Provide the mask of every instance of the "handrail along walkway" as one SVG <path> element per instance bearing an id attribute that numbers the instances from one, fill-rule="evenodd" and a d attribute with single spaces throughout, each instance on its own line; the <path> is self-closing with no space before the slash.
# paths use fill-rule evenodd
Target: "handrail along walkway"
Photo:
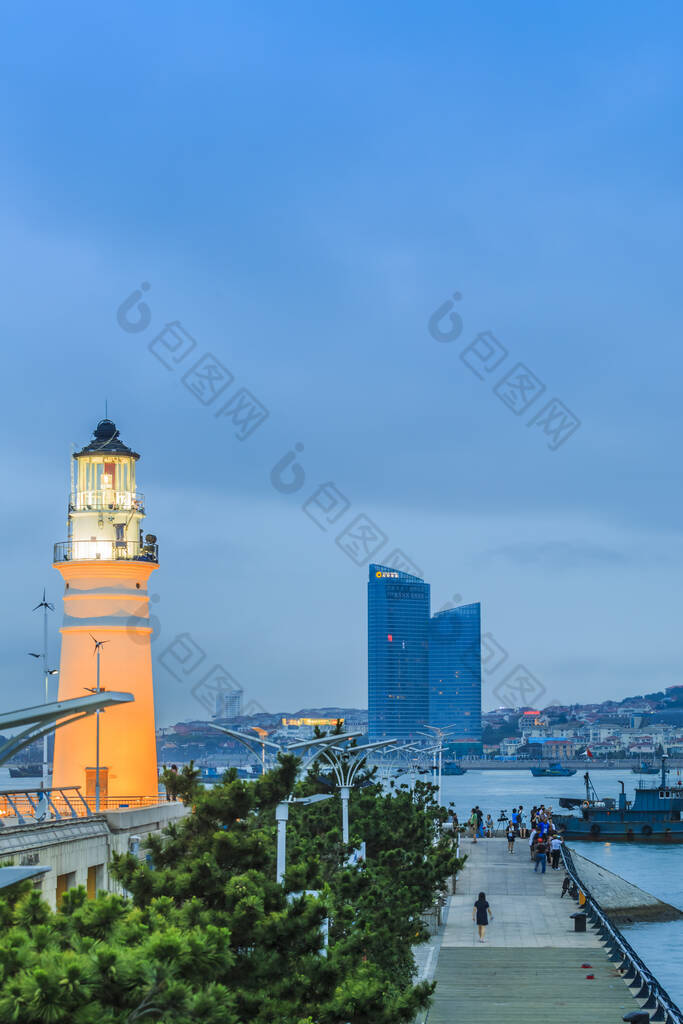
<path id="1" fill-rule="evenodd" d="M 639 978 L 642 987 L 638 997 L 647 999 L 643 1008 L 648 1010 L 658 1007 L 663 1015 L 660 1019 L 669 1024 L 683 1024 L 683 1013 L 664 989 L 638 955 L 616 925 L 612 923 L 598 902 L 578 876 L 570 850 L 563 844 L 561 849 L 565 870 L 571 879 L 585 896 L 587 911 L 593 916 L 606 940 L 621 953 L 622 959 L 620 967 L 626 964 L 634 973 L 634 981 Z"/>

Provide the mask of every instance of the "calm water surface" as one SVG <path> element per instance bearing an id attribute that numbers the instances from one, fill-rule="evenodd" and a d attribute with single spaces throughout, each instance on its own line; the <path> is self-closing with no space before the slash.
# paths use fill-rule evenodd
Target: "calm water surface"
<path id="1" fill-rule="evenodd" d="M 527 771 L 468 771 L 464 777 L 443 777 L 442 799 L 447 806 L 452 800 L 461 821 L 465 819 L 475 802 L 496 821 L 502 808 L 509 817 L 512 808 L 522 802 L 528 824 L 528 812 L 533 804 L 543 803 L 559 811 L 559 796 L 580 796 L 584 793 L 582 771 L 566 779 L 536 779 Z M 584 855 L 663 900 L 683 909 L 683 844 L 671 846 L 583 842 L 574 841 L 573 845 Z M 683 1008 L 683 921 L 679 922 L 641 923 L 622 928 L 624 935 L 677 1004 Z M 620 789 L 618 779 L 624 780 L 628 798 L 632 799 L 634 789 L 642 778 L 629 772 L 607 770 L 593 772 L 591 778 L 599 796 L 617 796 Z M 657 776 L 643 779 L 648 785 L 657 784 Z"/>

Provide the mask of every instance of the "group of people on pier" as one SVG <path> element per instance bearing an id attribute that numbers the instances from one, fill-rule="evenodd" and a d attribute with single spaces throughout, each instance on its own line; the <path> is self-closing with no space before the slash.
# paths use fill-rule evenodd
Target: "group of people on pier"
<path id="1" fill-rule="evenodd" d="M 552 808 L 542 805 L 532 807 L 530 814 L 530 830 L 526 824 L 523 805 L 513 808 L 510 819 L 504 818 L 506 824 L 505 831 L 509 853 L 513 855 L 515 840 L 527 838 L 529 847 L 531 861 L 535 864 L 534 871 L 544 873 L 549 862 L 552 870 L 559 870 L 562 842 L 562 838 L 553 825 Z M 479 838 L 492 838 L 496 831 L 495 824 L 489 812 L 484 818 L 484 813 L 477 804 L 471 811 L 467 824 L 471 840 L 475 844 Z M 458 827 L 457 815 L 453 811 L 453 826 Z"/>
<path id="2" fill-rule="evenodd" d="M 544 873 L 546 872 L 546 866 L 549 860 L 552 870 L 559 870 L 562 844 L 563 840 L 554 827 L 552 819 L 552 807 L 538 806 L 531 809 L 531 830 L 528 836 L 528 841 L 531 861 L 535 863 L 534 871 Z M 510 853 L 512 848 L 509 842 Z"/>

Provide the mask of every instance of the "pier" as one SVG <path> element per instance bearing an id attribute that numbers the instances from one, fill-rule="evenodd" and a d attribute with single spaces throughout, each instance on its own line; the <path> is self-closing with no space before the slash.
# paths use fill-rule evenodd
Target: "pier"
<path id="1" fill-rule="evenodd" d="M 527 1024 L 540 1011 L 556 1024 L 613 1024 L 640 1007 L 598 934 L 589 924 L 586 933 L 575 932 L 571 915 L 579 909 L 571 897 L 560 898 L 565 871 L 534 872 L 526 840 L 516 840 L 514 855 L 509 855 L 505 839 L 484 839 L 474 844 L 465 839 L 462 850 L 469 858 L 457 881 L 456 892 L 451 898 L 445 927 L 442 934 L 435 975 L 437 986 L 426 1024 L 451 1024 L 455 1021 L 475 1021 L 479 1024 Z M 494 919 L 487 929 L 485 945 L 479 943 L 471 909 L 479 891 L 485 891 Z"/>

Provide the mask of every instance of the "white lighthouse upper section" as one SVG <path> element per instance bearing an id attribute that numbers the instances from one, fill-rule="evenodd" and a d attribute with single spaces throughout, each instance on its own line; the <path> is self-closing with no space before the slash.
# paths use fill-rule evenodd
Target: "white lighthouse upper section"
<path id="1" fill-rule="evenodd" d="M 156 536 L 149 534 L 143 535 L 142 524 L 145 516 L 143 495 L 136 490 L 136 463 L 140 456 L 119 439 L 119 432 L 112 420 L 104 419 L 98 423 L 91 442 L 73 456 L 75 465 L 68 514 L 68 540 L 55 545 L 55 562 L 78 560 L 134 560 L 157 561 Z"/>

